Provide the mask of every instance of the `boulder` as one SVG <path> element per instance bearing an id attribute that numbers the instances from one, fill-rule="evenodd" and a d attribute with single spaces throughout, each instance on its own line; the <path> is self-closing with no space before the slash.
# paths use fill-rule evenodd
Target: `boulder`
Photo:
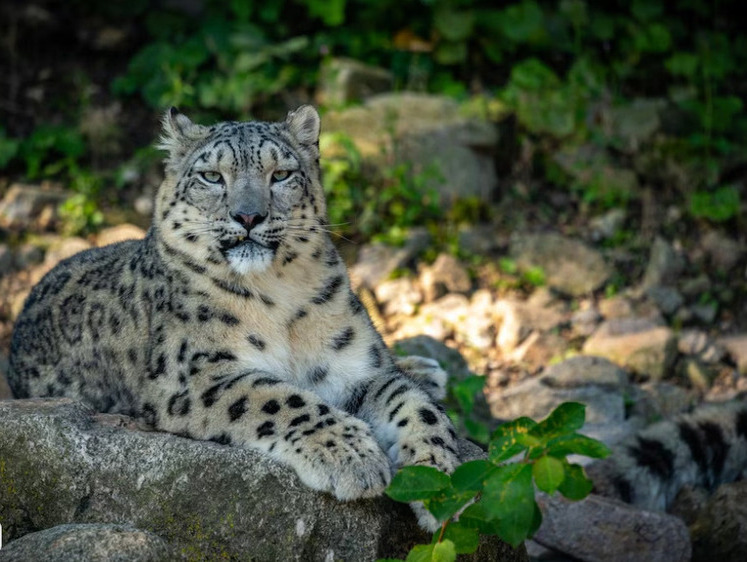
<path id="1" fill-rule="evenodd" d="M 510 251 L 520 270 L 526 270 L 536 266 L 543 270 L 548 286 L 571 296 L 582 296 L 601 287 L 612 274 L 612 270 L 606 263 L 600 253 L 582 242 L 554 233 L 541 234 L 518 234 L 512 237 Z"/>
<path id="2" fill-rule="evenodd" d="M 11 268 L 13 264 L 13 258 L 10 249 L 7 244 L 0 244 L 0 277 L 10 272 Z"/>
<path id="3" fill-rule="evenodd" d="M 340 106 L 366 100 L 374 95 L 389 91 L 393 88 L 394 80 L 392 73 L 384 69 L 366 64 L 352 59 L 342 58 L 332 58 L 324 63 L 321 69 L 317 94 L 317 103 L 328 106 Z"/>
<path id="4" fill-rule="evenodd" d="M 578 502 L 571 502 L 557 496 L 551 497 L 540 494 L 537 500 L 543 515 L 543 523 L 533 539 L 542 545 L 570 555 L 575 559 L 585 561 L 636 562 L 644 560 L 648 562 L 685 562 L 690 560 L 691 546 L 688 530 L 681 519 L 662 512 L 643 511 L 623 503 L 598 496 L 592 495 Z"/>
<path id="5" fill-rule="evenodd" d="M 549 367 L 544 374 L 524 380 L 500 392 L 492 392 L 489 398 L 492 413 L 496 417 L 504 419 L 512 419 L 522 416 L 528 416 L 536 420 L 546 417 L 553 409 L 563 402 L 572 401 L 587 404 L 586 415 L 587 424 L 584 431 L 595 425 L 605 426 L 612 424 L 623 428 L 625 419 L 624 393 L 628 384 L 627 374 L 615 364 L 601 357 L 576 356 Z M 623 437 L 622 433 L 617 437 Z"/>
<path id="6" fill-rule="evenodd" d="M 667 241 L 660 237 L 656 237 L 653 243 L 649 259 L 641 287 L 645 290 L 657 286 L 668 286 L 676 284 L 684 268 L 684 261 L 682 257 Z"/>
<path id="7" fill-rule="evenodd" d="M 374 292 L 377 302 L 381 304 L 384 314 L 389 315 L 400 315 L 411 316 L 416 312 L 418 305 L 422 302 L 423 298 L 421 293 L 415 285 L 413 279 L 406 277 L 402 277 L 397 279 L 381 281 L 376 287 Z"/>
<path id="8" fill-rule="evenodd" d="M 735 561 L 744 560 L 747 549 L 747 481 L 741 481 L 721 485 L 710 499 L 691 528 L 693 544 L 693 562 L 709 562 L 714 560 L 725 561 Z"/>
<path id="9" fill-rule="evenodd" d="M 716 342 L 725 348 L 736 364 L 739 371 L 742 375 L 747 375 L 747 333 L 719 338 Z"/>
<path id="10" fill-rule="evenodd" d="M 96 241 L 97 246 L 103 246 L 127 240 L 137 240 L 142 239 L 146 236 L 146 231 L 136 225 L 126 223 L 103 229 L 99 232 Z"/>
<path id="11" fill-rule="evenodd" d="M 125 524 L 157 535 L 173 548 L 177 559 L 196 559 L 313 560 L 372 560 L 385 557 L 404 557 L 413 544 L 429 542 L 430 536 L 419 529 L 408 505 L 393 502 L 386 497 L 343 503 L 326 494 L 306 488 L 292 471 L 256 451 L 188 439 L 168 434 L 136 431 L 127 427 L 125 416 L 95 414 L 82 404 L 65 399 L 0 401 L 0 505 L 5 540 L 13 540 L 33 532 L 63 524 L 80 523 Z M 527 560 L 523 548 L 513 550 L 495 540 L 483 544 L 473 558 L 479 560 Z M 477 449 L 465 441 L 459 451 L 467 458 Z"/>
<path id="12" fill-rule="evenodd" d="M 426 302 L 430 302 L 442 296 L 448 292 L 465 293 L 469 292 L 472 286 L 472 282 L 466 269 L 455 257 L 449 254 L 441 253 L 436 259 L 432 265 L 423 267 L 420 273 L 420 281 Z"/>
<path id="13" fill-rule="evenodd" d="M 125 525 L 111 524 L 66 524 L 28 534 L 6 545 L 0 553 L 0 559 L 4 562 L 31 562 L 42 559 L 46 562 L 91 561 L 126 562 L 158 562 L 174 558 L 175 554 L 163 539 L 152 533 Z"/>
<path id="14" fill-rule="evenodd" d="M 498 182 L 492 155 L 496 150 L 498 135 L 495 126 L 489 122 L 463 116 L 457 103 L 453 99 L 443 96 L 409 93 L 375 95 L 360 106 L 330 112 L 325 115 L 325 131 L 343 133 L 350 137 L 365 160 L 375 167 L 391 167 L 392 163 L 408 163 L 411 177 L 419 176 L 440 195 L 445 205 L 459 198 L 474 197 L 488 203 Z"/>
<path id="15" fill-rule="evenodd" d="M 358 255 L 356 263 L 350 268 L 351 281 L 356 288 L 361 286 L 374 290 L 378 283 L 387 279 L 395 270 L 406 267 L 414 260 L 416 256 L 430 244 L 430 235 L 425 229 L 412 229 L 408 234 L 405 243 L 401 248 L 378 243 L 369 244 L 362 247 Z"/>
<path id="16" fill-rule="evenodd" d="M 608 358 L 622 367 L 633 371 L 645 378 L 660 380 L 668 373 L 674 362 L 677 350 L 677 340 L 671 328 L 656 325 L 646 318 L 620 318 L 604 322 L 584 344 L 583 353 Z"/>
<path id="17" fill-rule="evenodd" d="M 43 229 L 49 226 L 50 221 L 54 219 L 57 207 L 69 197 L 70 193 L 60 189 L 52 187 L 23 184 L 12 184 L 0 203 L 0 226 L 14 230 L 31 228 L 35 226 Z M 44 222 L 40 219 L 45 216 Z"/>

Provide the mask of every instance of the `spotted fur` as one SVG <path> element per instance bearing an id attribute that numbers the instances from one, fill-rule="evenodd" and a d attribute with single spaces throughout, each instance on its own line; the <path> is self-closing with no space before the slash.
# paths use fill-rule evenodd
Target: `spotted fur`
<path id="1" fill-rule="evenodd" d="M 379 495 L 397 466 L 419 464 L 452 471 L 458 462 L 455 435 L 448 419 L 433 399 L 442 397 L 445 374 L 431 361 L 420 359 L 394 361 L 351 288 L 346 270 L 326 232 L 326 207 L 319 169 L 319 115 L 307 105 L 289 114 L 285 122 L 229 122 L 201 127 L 174 110 L 166 114 L 160 147 L 167 151 L 164 180 L 158 192 L 152 225 L 145 239 L 86 251 L 60 263 L 33 289 L 16 324 L 12 340 L 10 386 L 17 397 L 66 396 L 87 401 L 99 411 L 136 415 L 156 429 L 215 442 L 258 449 L 294 468 L 306 484 L 344 500 Z M 420 520 L 431 528 L 435 522 L 426 517 Z"/>
<path id="2" fill-rule="evenodd" d="M 617 498 L 646 510 L 666 510 L 673 502 L 680 490 L 685 486 L 702 488 L 712 492 L 720 483 L 734 481 L 747 476 L 747 403 L 741 400 L 726 404 L 704 406 L 691 413 L 653 424 L 613 449 L 613 454 L 606 460 L 593 464 L 587 469 L 599 494 Z"/>

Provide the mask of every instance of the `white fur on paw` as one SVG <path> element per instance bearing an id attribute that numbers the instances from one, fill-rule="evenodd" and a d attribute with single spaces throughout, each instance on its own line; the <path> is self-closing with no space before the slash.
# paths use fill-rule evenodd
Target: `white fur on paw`
<path id="1" fill-rule="evenodd" d="M 397 366 L 404 371 L 405 374 L 414 381 L 435 400 L 443 400 L 446 395 L 446 386 L 448 375 L 440 366 L 440 364 L 435 359 L 419 356 L 408 356 L 396 359 Z"/>
<path id="2" fill-rule="evenodd" d="M 423 529 L 431 533 L 436 531 L 441 528 L 442 524 L 425 508 L 422 502 L 412 502 L 410 505 L 417 518 L 419 526 Z"/>

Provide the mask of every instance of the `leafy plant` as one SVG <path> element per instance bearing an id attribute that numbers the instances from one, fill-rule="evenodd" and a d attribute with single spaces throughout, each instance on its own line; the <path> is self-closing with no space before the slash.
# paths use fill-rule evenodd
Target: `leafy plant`
<path id="1" fill-rule="evenodd" d="M 595 458 L 605 458 L 610 450 L 602 443 L 578 433 L 585 421 L 585 406 L 577 403 L 562 403 L 542 423 L 523 417 L 502 425 L 491 435 L 487 460 L 473 460 L 460 465 L 450 476 L 431 467 L 413 466 L 403 468 L 396 474 L 386 492 L 393 500 L 404 502 L 421 502 L 442 525 L 429 545 L 417 545 L 409 553 L 406 561 L 454 561 L 458 554 L 469 554 L 477 549 L 480 534 L 495 535 L 515 547 L 534 534 L 541 524 L 542 516 L 535 500 L 535 487 L 549 495 L 557 491 L 571 500 L 583 499 L 591 490 L 592 485 L 581 466 L 568 462 L 566 455 L 579 454 Z"/>

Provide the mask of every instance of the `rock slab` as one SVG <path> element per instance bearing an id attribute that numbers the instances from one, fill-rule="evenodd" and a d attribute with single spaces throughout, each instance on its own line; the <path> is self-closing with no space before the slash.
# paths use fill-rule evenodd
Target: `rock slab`
<path id="1" fill-rule="evenodd" d="M 291 470 L 272 461 L 256 451 L 191 440 L 168 434 L 140 432 L 123 427 L 124 416 L 96 415 L 84 405 L 65 399 L 0 401 L 0 511 L 3 515 L 4 540 L 9 541 L 40 530 L 71 523 L 125 524 L 157 535 L 175 551 L 174 559 L 190 560 L 222 558 L 264 560 L 373 560 L 384 557 L 404 557 L 414 544 L 429 542 L 430 536 L 419 529 L 409 507 L 384 498 L 342 503 L 327 494 L 316 492 L 303 485 Z M 488 541 L 472 556 L 474 560 L 527 560 L 524 548 L 514 549 L 497 541 Z"/>
<path id="2" fill-rule="evenodd" d="M 684 562 L 690 560 L 691 545 L 687 527 L 679 518 L 663 513 L 640 510 L 619 502 L 592 495 L 578 502 L 570 502 L 559 497 L 549 497 L 540 493 L 538 503 L 543 514 L 543 523 L 533 539 L 542 545 L 571 555 L 575 559 L 586 561 L 625 562 Z"/>

